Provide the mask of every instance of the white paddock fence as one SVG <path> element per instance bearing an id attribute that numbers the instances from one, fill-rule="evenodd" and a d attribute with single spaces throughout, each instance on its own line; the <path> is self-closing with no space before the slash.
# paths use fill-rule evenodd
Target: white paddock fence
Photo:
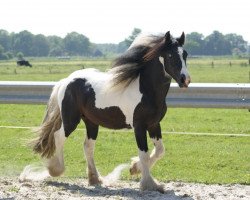
<path id="1" fill-rule="evenodd" d="M 177 84 L 173 83 L 172 84 L 166 99 L 167 104 L 169 107 L 204 108 L 221 108 L 244 109 L 250 109 L 250 84 L 220 83 L 191 83 L 188 89 L 183 89 L 179 88 Z M 0 81 L 0 103 L 5 104 L 46 104 L 48 100 L 53 86 L 54 86 L 55 82 L 41 82 L 19 81 Z"/>

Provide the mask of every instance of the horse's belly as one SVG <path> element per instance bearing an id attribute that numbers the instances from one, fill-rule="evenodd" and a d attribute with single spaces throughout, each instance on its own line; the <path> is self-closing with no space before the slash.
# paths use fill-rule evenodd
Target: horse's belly
<path id="1" fill-rule="evenodd" d="M 118 129 L 129 128 L 133 127 L 131 125 L 126 123 L 126 118 L 121 109 L 115 106 L 111 106 L 103 109 L 101 108 L 95 108 L 90 110 L 85 113 L 86 117 L 93 122 L 104 127 L 112 129 Z"/>

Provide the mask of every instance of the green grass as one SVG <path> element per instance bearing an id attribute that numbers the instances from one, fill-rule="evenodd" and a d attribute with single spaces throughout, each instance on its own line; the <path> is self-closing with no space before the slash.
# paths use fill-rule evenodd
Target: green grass
<path id="1" fill-rule="evenodd" d="M 33 66 L 32 68 L 26 67 L 17 67 L 15 61 L 0 62 L 0 80 L 5 81 L 3 80 L 20 81 L 57 81 L 68 76 L 71 72 L 85 68 L 97 68 L 103 71 L 108 68 L 111 64 L 111 60 L 53 60 L 43 60 L 35 59 L 30 61 Z"/>
<path id="2" fill-rule="evenodd" d="M 186 108 L 168 108 L 168 112 L 162 122 L 162 131 L 175 132 L 191 132 L 214 133 L 222 133 L 245 134 L 250 134 L 249 117 L 249 111 L 244 109 L 240 110 L 226 109 L 202 109 L 194 108 L 190 109 Z M 44 105 L 16 105 L 0 104 L 0 126 L 39 126 L 43 118 L 46 106 Z"/>
<path id="3" fill-rule="evenodd" d="M 31 59 L 30 61 L 33 66 L 32 68 L 22 67 L 17 67 L 15 61 L 0 61 L 0 80 L 25 81 L 57 81 L 68 76 L 71 72 L 84 68 L 88 68 L 92 67 L 97 68 L 103 71 L 107 69 L 111 66 L 112 60 L 94 60 L 88 59 L 66 60 L 44 59 Z M 188 68 L 192 78 L 192 82 L 211 82 L 230 83 L 234 82 L 239 83 L 250 83 L 249 71 L 250 73 L 250 67 L 247 63 L 247 59 L 221 58 L 203 58 L 201 59 L 188 59 Z M 231 62 L 233 66 L 229 67 L 229 62 Z M 213 61 L 215 66 L 210 65 Z"/>
<path id="4" fill-rule="evenodd" d="M 249 83 L 250 81 L 250 66 L 246 63 L 248 63 L 247 59 L 222 58 L 209 58 L 203 59 L 205 58 L 201 59 L 189 59 L 188 62 L 188 68 L 191 75 L 192 81 L 192 82 L 217 83 Z M 231 62 L 232 66 L 230 68 L 229 62 Z M 214 64 L 214 66 L 211 65 L 212 61 Z"/>
<path id="5" fill-rule="evenodd" d="M 250 184 L 250 157 L 249 153 L 250 145 L 249 137 L 208 136 L 206 136 L 164 134 L 163 139 L 166 150 L 164 158 L 155 165 L 152 172 L 155 177 L 161 181 L 180 180 L 192 182 L 215 183 L 235 183 Z M 184 109 L 170 108 L 167 115 L 162 122 L 162 127 L 163 131 L 205 132 L 210 133 L 216 132 L 223 133 L 241 133 L 250 134 L 250 127 L 248 126 L 249 116 L 249 112 L 245 110 L 207 109 Z M 26 141 L 34 137 L 34 134 L 28 129 L 14 129 L 0 128 L 0 175 L 4 176 L 9 175 L 19 175 L 24 166 L 40 160 L 38 156 L 33 154 L 29 148 L 25 146 Z M 121 163 L 130 163 L 130 158 L 137 155 L 137 148 L 133 133 L 129 132 L 104 131 L 107 129 L 101 129 L 96 145 L 95 158 L 98 169 L 104 175 L 112 171 L 114 167 Z M 40 123 L 44 114 L 45 105 L 0 105 L 0 125 L 17 126 L 38 126 Z M 83 141 L 86 134 L 81 130 L 76 130 L 68 139 L 65 146 L 65 162 L 66 168 L 65 177 L 86 177 L 86 165 L 83 153 Z M 129 171 L 123 172 L 123 179 L 130 179 Z M 149 139 L 150 148 L 152 149 L 152 145 Z"/>
<path id="6" fill-rule="evenodd" d="M 161 181 L 180 180 L 190 182 L 215 183 L 233 183 L 250 184 L 249 170 L 250 166 L 249 148 L 250 146 L 249 141 L 242 137 L 204 136 L 176 135 L 164 135 L 164 144 L 166 148 L 166 153 L 163 159 L 155 165 L 152 172 L 155 177 Z M 116 133 L 100 132 L 96 145 L 95 156 L 96 164 L 101 174 L 105 175 L 113 170 L 118 164 L 130 162 L 130 158 L 137 155 L 137 149 L 133 134 L 125 132 L 121 133 Z M 32 154 L 31 150 L 24 146 L 26 140 L 32 136 L 28 130 L 16 129 L 1 129 L 1 138 L 0 171 L 1 176 L 19 175 L 24 166 L 36 162 L 40 162 L 38 156 Z M 82 146 L 84 135 L 81 131 L 75 131 L 68 139 L 65 146 L 65 162 L 66 168 L 65 177 L 86 177 L 86 165 L 82 150 Z M 123 175 L 123 179 L 131 179 L 127 171 Z"/>

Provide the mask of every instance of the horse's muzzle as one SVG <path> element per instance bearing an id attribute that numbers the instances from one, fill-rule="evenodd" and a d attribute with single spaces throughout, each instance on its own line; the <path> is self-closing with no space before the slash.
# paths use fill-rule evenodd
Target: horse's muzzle
<path id="1" fill-rule="evenodd" d="M 190 76 L 187 77 L 183 74 L 181 74 L 181 77 L 179 86 L 182 88 L 185 87 L 183 88 L 187 88 L 191 81 L 191 80 Z"/>

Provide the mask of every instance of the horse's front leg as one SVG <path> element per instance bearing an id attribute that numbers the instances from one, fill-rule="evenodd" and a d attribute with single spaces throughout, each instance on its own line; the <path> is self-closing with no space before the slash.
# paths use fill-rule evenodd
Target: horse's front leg
<path id="1" fill-rule="evenodd" d="M 154 145 L 154 148 L 150 156 L 150 167 L 152 167 L 156 162 L 157 161 L 162 158 L 165 152 L 165 149 L 162 140 L 162 136 L 160 124 L 158 122 L 158 124 L 149 128 L 148 129 L 149 135 Z"/>
<path id="2" fill-rule="evenodd" d="M 147 137 L 146 132 L 146 130 L 147 129 L 140 126 L 135 128 L 135 135 L 137 143 L 138 148 L 139 150 L 140 168 L 142 176 L 141 180 L 140 185 L 141 190 L 151 190 L 158 191 L 163 193 L 164 191 L 163 186 L 158 184 L 153 178 L 150 173 L 150 156 L 148 153 Z"/>
<path id="3" fill-rule="evenodd" d="M 98 133 L 98 126 L 85 119 L 84 121 L 86 126 L 87 132 L 87 134 L 84 143 L 84 149 L 85 155 L 87 162 L 87 169 L 88 179 L 89 185 L 94 185 L 101 184 L 102 182 L 101 178 L 96 168 L 94 160 L 94 152 L 95 144 Z"/>
<path id="4" fill-rule="evenodd" d="M 164 146 L 162 142 L 162 137 L 160 124 L 158 124 L 149 128 L 148 129 L 149 135 L 154 145 L 154 150 L 153 148 L 152 152 L 150 156 L 149 165 L 150 169 L 157 161 L 163 157 L 165 150 Z M 141 169 L 140 171 L 141 166 L 140 165 L 139 159 L 138 157 L 134 157 L 133 160 L 130 170 L 131 175 L 137 174 L 140 173 Z"/>

